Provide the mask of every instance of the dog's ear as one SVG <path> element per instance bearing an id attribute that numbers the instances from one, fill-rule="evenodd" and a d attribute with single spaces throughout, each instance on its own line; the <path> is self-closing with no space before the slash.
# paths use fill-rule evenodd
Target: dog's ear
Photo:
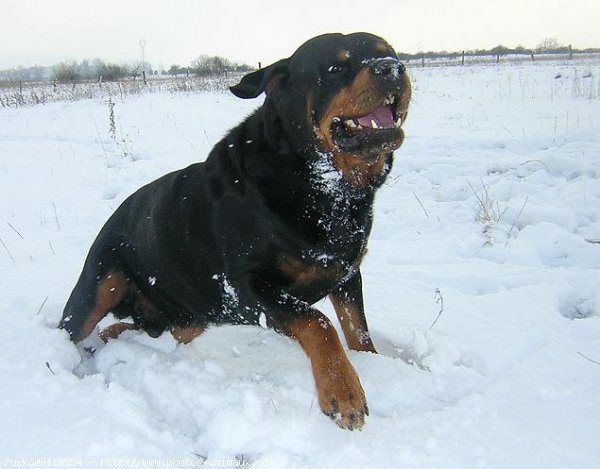
<path id="1" fill-rule="evenodd" d="M 268 66 L 243 76 L 241 80 L 237 85 L 230 87 L 230 91 L 236 96 L 240 98 L 247 99 L 255 98 L 265 91 L 269 92 L 281 78 L 288 75 L 289 71 L 288 63 L 289 59 L 283 59 Z"/>

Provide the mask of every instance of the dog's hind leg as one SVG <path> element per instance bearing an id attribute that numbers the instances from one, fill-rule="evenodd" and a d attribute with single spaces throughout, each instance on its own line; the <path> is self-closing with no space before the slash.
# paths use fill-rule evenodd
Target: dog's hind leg
<path id="1" fill-rule="evenodd" d="M 91 334 L 96 326 L 110 311 L 121 303 L 128 293 L 130 281 L 124 272 L 117 267 L 110 268 L 103 274 L 97 275 L 93 269 L 89 269 L 87 263 L 65 307 L 59 327 L 67 330 L 74 343 L 79 342 Z"/>
<path id="2" fill-rule="evenodd" d="M 174 338 L 181 344 L 188 344 L 204 332 L 205 328 L 201 326 L 192 326 L 184 327 L 176 326 L 171 329 L 171 332 Z"/>
<path id="3" fill-rule="evenodd" d="M 117 339 L 120 335 L 122 333 L 128 330 L 137 330 L 140 328 L 135 324 L 122 322 L 118 322 L 101 330 L 99 336 L 102 341 L 106 343 L 110 339 Z"/>

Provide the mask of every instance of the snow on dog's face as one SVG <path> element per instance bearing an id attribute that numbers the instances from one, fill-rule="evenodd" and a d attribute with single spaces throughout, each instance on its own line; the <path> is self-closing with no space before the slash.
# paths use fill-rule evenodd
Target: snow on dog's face
<path id="1" fill-rule="evenodd" d="M 274 141 L 282 150 L 295 152 L 309 158 L 329 156 L 346 181 L 355 186 L 363 187 L 374 183 L 389 167 L 392 152 L 401 146 L 404 136 L 402 125 L 406 118 L 411 95 L 410 80 L 394 51 L 382 38 L 366 33 L 349 34 L 326 34 L 307 41 L 289 58 L 278 61 L 270 66 L 247 75 L 231 91 L 239 97 L 252 98 L 266 90 L 267 96 L 264 106 L 265 125 L 270 141 Z"/>

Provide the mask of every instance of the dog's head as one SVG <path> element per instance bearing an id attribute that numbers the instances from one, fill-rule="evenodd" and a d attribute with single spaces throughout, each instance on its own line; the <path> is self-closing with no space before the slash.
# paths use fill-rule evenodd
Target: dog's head
<path id="1" fill-rule="evenodd" d="M 267 95 L 264 106 L 265 131 L 269 140 L 278 151 L 295 153 L 308 158 L 318 158 L 329 154 L 337 169 L 350 184 L 364 187 L 379 177 L 391 160 L 391 153 L 403 143 L 404 135 L 401 127 L 407 115 L 411 94 L 411 85 L 403 64 L 399 61 L 393 48 L 381 38 L 367 33 L 356 33 L 351 35 L 329 34 L 316 37 L 306 42 L 290 57 L 244 76 L 238 85 L 231 87 L 233 93 L 240 98 L 255 98 L 263 92 Z"/>

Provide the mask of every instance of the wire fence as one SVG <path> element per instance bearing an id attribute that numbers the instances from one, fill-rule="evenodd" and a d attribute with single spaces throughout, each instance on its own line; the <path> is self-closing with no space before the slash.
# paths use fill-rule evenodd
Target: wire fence
<path id="1" fill-rule="evenodd" d="M 573 62 L 584 61 L 600 61 L 600 53 L 581 52 L 555 53 L 538 53 L 530 52 L 526 54 L 493 54 L 479 55 L 469 54 L 464 53 L 454 53 L 443 56 L 428 56 L 424 54 L 420 56 L 414 56 L 403 58 L 403 62 L 412 67 L 436 67 L 463 66 L 487 64 L 517 64 L 555 61 Z"/>
<path id="2" fill-rule="evenodd" d="M 85 99 L 98 99 L 121 98 L 130 95 L 165 92 L 170 93 L 186 92 L 190 93 L 212 91 L 223 92 L 241 79 L 242 72 L 229 73 L 220 75 L 199 77 L 192 75 L 168 76 L 156 76 L 145 79 L 127 79 L 111 82 L 84 81 L 69 83 L 62 83 L 55 80 L 37 81 L 0 81 L 0 108 L 10 108 L 43 104 L 64 101 L 77 101 Z M 528 54 L 518 54 L 474 55 L 463 53 L 455 53 L 445 56 L 427 57 L 426 55 L 403 58 L 403 62 L 411 68 L 467 66 L 502 64 L 519 64 L 547 62 L 579 63 L 583 62 L 600 63 L 600 53 L 535 54 L 532 51 Z"/>
<path id="3" fill-rule="evenodd" d="M 137 79 L 127 79 L 115 82 L 100 82 L 86 81 L 70 83 L 61 83 L 57 81 L 46 81 L 28 82 L 24 81 L 12 82 L 0 82 L 0 108 L 10 108 L 43 104 L 64 101 L 77 101 L 87 99 L 97 99 L 122 98 L 129 95 L 137 95 L 145 93 L 154 93 L 165 92 L 169 93 L 219 91 L 226 91 L 228 87 L 238 82 L 242 74 L 229 73 L 226 75 L 207 77 L 186 76 L 156 77 L 145 80 Z"/>

